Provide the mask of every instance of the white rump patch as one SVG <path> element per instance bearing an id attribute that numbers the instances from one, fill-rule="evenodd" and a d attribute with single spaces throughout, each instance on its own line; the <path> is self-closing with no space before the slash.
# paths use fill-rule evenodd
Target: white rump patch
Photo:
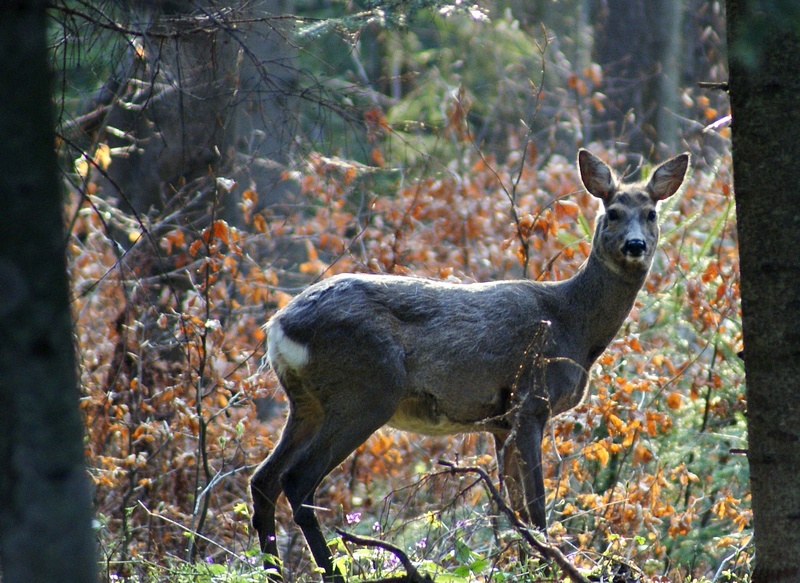
<path id="1" fill-rule="evenodd" d="M 267 355 L 273 369 L 277 372 L 287 369 L 298 370 L 306 366 L 309 360 L 309 350 L 306 346 L 291 339 L 286 335 L 279 322 L 274 320 L 269 322 L 267 326 L 268 334 L 267 340 L 268 346 Z"/>

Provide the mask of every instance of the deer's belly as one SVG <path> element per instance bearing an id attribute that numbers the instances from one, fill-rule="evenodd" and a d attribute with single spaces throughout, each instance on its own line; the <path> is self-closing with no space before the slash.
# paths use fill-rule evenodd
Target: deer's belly
<path id="1" fill-rule="evenodd" d="M 492 412 L 486 411 L 474 411 L 474 417 L 467 419 L 457 419 L 450 415 L 434 396 L 422 394 L 413 396 L 403 400 L 392 417 L 387 424 L 391 427 L 405 431 L 430 435 L 447 435 L 461 433 L 491 430 L 493 424 L 489 421 L 492 417 Z"/>

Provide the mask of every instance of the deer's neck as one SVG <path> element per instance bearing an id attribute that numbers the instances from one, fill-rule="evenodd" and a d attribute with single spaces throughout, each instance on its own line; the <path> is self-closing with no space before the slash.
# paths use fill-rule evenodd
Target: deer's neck
<path id="1" fill-rule="evenodd" d="M 647 275 L 647 271 L 631 273 L 620 273 L 608 267 L 593 252 L 576 274 L 571 278 L 563 282 L 563 289 L 568 305 L 582 315 L 587 334 L 585 339 L 595 348 L 603 349 L 612 341 L 630 312 L 640 289 L 643 285 Z"/>

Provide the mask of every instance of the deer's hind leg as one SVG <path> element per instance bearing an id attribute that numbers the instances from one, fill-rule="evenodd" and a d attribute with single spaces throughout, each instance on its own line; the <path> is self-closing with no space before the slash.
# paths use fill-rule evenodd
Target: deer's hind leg
<path id="1" fill-rule="evenodd" d="M 328 474 L 390 419 L 396 410 L 404 387 L 405 373 L 401 350 L 389 342 L 372 342 L 351 352 L 353 366 L 341 365 L 309 374 L 303 381 L 308 394 L 314 394 L 321 415 L 315 433 L 288 462 L 280 475 L 281 487 L 292 508 L 294 520 L 301 529 L 318 566 L 324 570 L 326 580 L 341 581 L 341 575 L 334 570 L 332 557 L 314 510 L 314 495 L 319 484 Z"/>
<path id="2" fill-rule="evenodd" d="M 278 556 L 275 519 L 275 512 L 277 501 L 282 491 L 281 476 L 304 449 L 307 444 L 319 430 L 321 421 L 318 415 L 304 415 L 302 409 L 298 412 L 295 404 L 291 403 L 288 417 L 280 438 L 274 449 L 256 470 L 251 479 L 250 485 L 254 511 L 252 522 L 259 536 L 260 548 L 265 557 L 265 568 L 275 567 Z"/>
<path id="3" fill-rule="evenodd" d="M 373 402 L 363 401 L 355 405 L 327 412 L 321 426 L 312 441 L 292 459 L 280 477 L 282 488 L 292 508 L 294 520 L 301 529 L 317 565 L 324 570 L 326 580 L 341 581 L 341 576 L 334 568 L 331 554 L 314 509 L 314 498 L 317 487 L 328 474 L 391 418 L 394 409 L 380 399 Z"/>

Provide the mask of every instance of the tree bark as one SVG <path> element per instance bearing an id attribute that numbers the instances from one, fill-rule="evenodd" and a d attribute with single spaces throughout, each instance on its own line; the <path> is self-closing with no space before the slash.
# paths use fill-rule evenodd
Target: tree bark
<path id="1" fill-rule="evenodd" d="M 167 3 L 133 3 L 120 14 L 127 27 L 142 32 L 135 39 L 137 49 L 129 48 L 125 63 L 99 93 L 97 102 L 111 107 L 103 125 L 110 130 L 102 138 L 111 148 L 128 150 L 124 156 L 116 156 L 100 181 L 104 197 L 117 200 L 121 209 L 142 215 L 162 211 L 183 184 L 212 173 L 236 179 L 245 188 L 256 187 L 262 205 L 286 201 L 293 188 L 283 177 L 297 136 L 295 51 L 289 40 L 292 31 L 283 16 L 293 11 L 292 0 L 260 0 L 230 3 L 223 8 L 218 2 L 177 0 Z M 242 223 L 236 196 L 223 195 L 224 218 L 234 225 Z"/>
<path id="2" fill-rule="evenodd" d="M 185 183 L 220 170 L 227 162 L 227 154 L 232 144 L 230 103 L 236 86 L 236 56 L 239 48 L 213 9 L 213 3 L 178 0 L 173 2 L 130 3 L 125 14 L 128 28 L 142 32 L 134 41 L 135 47 L 127 51 L 129 61 L 100 93 L 112 105 L 103 126 L 115 130 L 104 135 L 103 140 L 112 148 L 129 150 L 125 156 L 115 157 L 100 183 L 105 198 L 117 199 L 120 209 L 142 215 L 163 210 L 175 192 Z M 216 26 L 201 26 L 211 19 Z"/>
<path id="3" fill-rule="evenodd" d="M 79 413 L 65 257 L 65 241 L 51 106 L 52 98 L 46 48 L 47 2 L 40 0 L 20 0 L 0 3 L 0 232 L 3 238 L 0 247 L 0 563 L 5 583 L 54 582 L 97 582 L 96 568 L 87 477 L 83 456 L 82 423 Z"/>
<path id="4" fill-rule="evenodd" d="M 800 95 L 800 9 L 793 14 L 788 3 L 764 0 L 727 0 L 730 55 L 730 92 L 733 121 L 733 159 L 739 241 L 745 365 L 748 409 L 748 458 L 750 467 L 756 564 L 752 583 L 786 583 L 800 581 L 800 389 L 800 260 L 797 253 L 800 248 L 800 189 L 797 176 L 797 161 L 800 156 L 800 109 L 798 100 Z"/>
<path id="5" fill-rule="evenodd" d="M 247 178 L 256 186 L 259 196 L 259 208 L 287 202 L 295 192 L 293 181 L 284 180 L 284 171 L 293 156 L 297 154 L 295 141 L 299 131 L 297 87 L 299 72 L 296 62 L 296 49 L 289 40 L 293 32 L 285 21 L 277 20 L 267 23 L 260 22 L 242 27 L 242 38 L 249 54 L 242 61 L 239 74 L 239 94 L 242 101 L 234 103 L 234 119 L 237 150 L 250 162 L 243 178 Z M 273 18 L 280 15 L 294 14 L 294 0 L 261 0 L 249 4 L 248 12 L 254 19 Z"/>
<path id="6" fill-rule="evenodd" d="M 607 96 L 605 113 L 595 121 L 600 124 L 592 137 L 605 140 L 623 140 L 628 142 L 628 150 L 650 158 L 655 153 L 666 154 L 674 148 L 678 130 L 671 112 L 677 110 L 679 80 L 678 57 L 680 53 L 681 39 L 679 33 L 683 16 L 683 2 L 679 0 L 606 0 L 595 14 L 595 59 L 603 67 L 604 79 L 601 89 Z"/>

